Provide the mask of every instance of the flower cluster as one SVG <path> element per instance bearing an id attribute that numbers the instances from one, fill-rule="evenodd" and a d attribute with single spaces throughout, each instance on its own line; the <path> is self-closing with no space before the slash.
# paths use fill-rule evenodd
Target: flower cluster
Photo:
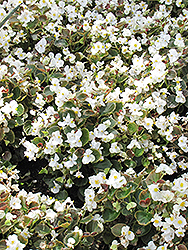
<path id="1" fill-rule="evenodd" d="M 0 248 L 21 249 L 28 245 L 37 249 L 75 249 L 78 244 L 80 249 L 94 247 L 103 248 L 99 243 L 109 245 L 114 249 L 141 246 L 145 249 L 179 249 L 181 241 L 186 236 L 188 196 L 187 174 L 188 162 L 188 119 L 187 60 L 188 42 L 187 37 L 188 19 L 187 0 L 130 1 L 114 0 L 68 0 L 35 0 L 19 1 L 5 0 L 0 5 L 0 153 L 2 170 L 0 174 L 0 198 L 2 202 L 0 209 L 0 233 L 7 238 L 0 241 Z M 39 170 L 43 181 L 53 197 L 43 193 L 21 190 L 14 180 L 18 180 L 18 172 L 10 167 L 19 164 L 25 157 L 29 162 L 43 160 L 47 162 L 44 168 Z M 152 238 L 146 239 L 147 233 Z"/>

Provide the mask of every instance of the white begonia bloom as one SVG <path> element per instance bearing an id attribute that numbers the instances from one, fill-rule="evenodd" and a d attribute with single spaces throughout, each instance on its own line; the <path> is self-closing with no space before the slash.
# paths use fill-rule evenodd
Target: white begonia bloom
<path id="1" fill-rule="evenodd" d="M 5 114 L 9 115 L 11 112 L 13 115 L 17 113 L 17 111 L 18 103 L 14 100 L 10 101 L 9 103 L 7 102 L 1 109 L 1 111 Z"/>
<path id="2" fill-rule="evenodd" d="M 61 187 L 59 184 L 54 181 L 53 180 L 54 185 L 51 189 L 51 192 L 55 194 L 59 192 Z"/>
<path id="3" fill-rule="evenodd" d="M 20 234 L 23 238 L 28 239 L 30 237 L 31 237 L 32 234 L 29 232 L 28 228 L 24 228 L 24 229 Z"/>
<path id="4" fill-rule="evenodd" d="M 147 247 L 145 247 L 145 250 L 155 250 L 156 248 L 156 247 L 153 241 L 151 241 L 149 242 Z"/>
<path id="5" fill-rule="evenodd" d="M 42 94 L 39 94 L 37 91 L 37 96 L 35 100 L 35 102 L 37 105 L 44 106 L 45 102 Z"/>
<path id="6" fill-rule="evenodd" d="M 164 244 L 162 245 L 164 246 L 160 246 L 155 250 L 167 250 L 168 244 L 166 243 Z"/>
<path id="7" fill-rule="evenodd" d="M 168 54 L 169 60 L 170 58 L 170 63 L 172 63 L 176 62 L 178 58 L 179 58 L 181 54 L 176 51 L 176 49 L 170 49 Z"/>
<path id="8" fill-rule="evenodd" d="M 187 225 L 186 219 L 181 215 L 179 216 L 177 216 L 175 220 L 173 222 L 174 227 L 177 229 L 185 227 L 185 225 Z"/>
<path id="9" fill-rule="evenodd" d="M 184 96 L 182 91 L 176 91 L 176 95 L 175 100 L 177 103 L 185 103 L 186 101 L 186 100 L 185 96 Z"/>
<path id="10" fill-rule="evenodd" d="M 186 230 L 182 228 L 180 228 L 176 230 L 175 233 L 177 236 L 178 237 L 184 237 L 185 235 Z"/>
<path id="11" fill-rule="evenodd" d="M 94 152 L 90 149 L 87 149 L 84 154 L 82 159 L 82 163 L 85 164 L 87 164 L 91 162 L 91 164 L 94 160 L 95 162 L 95 157 L 92 153 Z"/>
<path id="12" fill-rule="evenodd" d="M 88 189 L 90 188 L 86 189 L 84 193 L 85 197 L 86 206 L 89 212 L 93 211 L 92 210 L 97 208 L 97 204 L 94 200 L 95 196 L 95 193 L 93 189 Z"/>
<path id="13" fill-rule="evenodd" d="M 135 237 L 134 233 L 128 229 L 130 229 L 130 227 L 128 226 L 123 226 L 121 230 L 121 236 L 126 239 L 130 241 L 132 241 Z"/>
<path id="14" fill-rule="evenodd" d="M 30 141 L 25 141 L 23 144 L 24 147 L 26 147 L 26 151 L 24 153 L 25 156 L 29 158 L 29 161 L 34 160 L 36 160 L 35 154 L 38 153 L 39 149 L 35 144 L 28 142 Z"/>
<path id="15" fill-rule="evenodd" d="M 164 190 L 160 192 L 160 199 L 159 197 L 158 201 L 161 201 L 165 203 L 170 202 L 174 197 L 174 193 L 173 193 L 169 190 Z"/>
<path id="16" fill-rule="evenodd" d="M 76 133 L 73 129 L 70 133 L 67 133 L 67 138 L 66 142 L 69 143 L 71 148 L 76 147 L 81 147 L 82 145 L 82 143 L 80 139 L 82 135 L 82 132 L 79 128 L 77 132 Z"/>
<path id="17" fill-rule="evenodd" d="M 178 146 L 181 147 L 188 143 L 188 138 L 186 136 L 182 135 L 178 140 Z"/>
<path id="18" fill-rule="evenodd" d="M 63 141 L 60 131 L 59 130 L 54 132 L 53 131 L 52 136 L 50 140 L 53 145 L 61 145 Z"/>
<path id="19" fill-rule="evenodd" d="M 9 235 L 7 241 L 6 239 L 6 243 L 7 249 L 13 250 L 17 249 L 15 250 L 23 250 L 25 246 L 25 244 L 23 244 L 18 240 L 18 236 L 14 234 L 13 235 Z"/>
<path id="20" fill-rule="evenodd" d="M 180 178 L 174 180 L 174 184 L 173 182 L 174 186 L 173 185 L 172 190 L 178 191 L 182 193 L 184 193 L 188 187 L 188 185 L 187 181 L 183 178 L 180 177 Z"/>
<path id="21" fill-rule="evenodd" d="M 41 54 L 45 52 L 45 48 L 47 44 L 47 42 L 45 38 L 43 38 L 35 45 L 35 49 Z"/>
<path id="22" fill-rule="evenodd" d="M 10 207 L 13 209 L 20 209 L 22 207 L 21 204 L 21 200 L 20 199 L 15 197 L 11 197 L 10 203 Z"/>
<path id="23" fill-rule="evenodd" d="M 178 33 L 177 35 L 176 33 L 176 38 L 174 42 L 175 45 L 180 48 L 183 48 L 185 45 L 184 41 L 180 33 Z M 180 0 L 179 2 L 181 2 Z"/>
<path id="24" fill-rule="evenodd" d="M 69 112 L 66 117 L 63 117 L 63 120 L 65 121 L 61 122 L 62 121 L 58 122 L 58 125 L 64 128 L 64 127 L 69 126 L 72 128 L 76 127 L 76 125 L 74 121 L 74 118 L 71 118 Z"/>
<path id="25" fill-rule="evenodd" d="M 117 188 L 117 189 L 123 186 L 124 184 L 125 186 L 127 182 L 124 176 L 120 176 L 122 175 L 114 169 L 111 169 L 110 171 L 110 175 L 106 182 L 110 187 L 112 186 L 113 188 Z"/>
<path id="26" fill-rule="evenodd" d="M 57 215 L 58 214 L 51 209 L 47 209 L 46 212 L 45 218 L 51 221 L 52 222 L 53 222 L 55 218 Z"/>
<path id="27" fill-rule="evenodd" d="M 92 188 L 97 188 L 101 187 L 101 184 L 104 184 L 106 180 L 106 175 L 102 172 L 98 173 L 95 177 L 95 174 L 94 176 L 90 176 L 89 179 L 89 183 L 91 184 Z"/>
<path id="28" fill-rule="evenodd" d="M 78 157 L 73 153 L 72 158 L 70 155 L 68 159 L 70 160 L 64 162 L 64 166 L 69 169 L 70 168 L 74 166 L 75 165 L 77 165 L 77 161 L 76 161 Z"/>
<path id="29" fill-rule="evenodd" d="M 149 118 L 146 118 L 145 116 L 143 125 L 147 130 L 151 131 L 152 129 L 153 123 L 153 119 Z"/>
<path id="30" fill-rule="evenodd" d="M 166 223 L 169 223 L 167 224 L 172 225 L 175 219 L 175 215 L 171 214 L 170 217 L 165 218 Z"/>
<path id="31" fill-rule="evenodd" d="M 157 201 L 161 198 L 160 194 L 160 190 L 159 189 L 158 184 L 150 184 L 152 185 L 148 185 L 148 188 L 153 200 L 156 201 Z"/>
<path id="32" fill-rule="evenodd" d="M 153 222 L 153 225 L 156 227 L 160 227 L 162 224 L 161 219 L 162 221 L 162 217 L 157 214 L 155 214 L 153 218 L 152 217 L 151 222 Z"/>
<path id="33" fill-rule="evenodd" d="M 171 175 L 175 172 L 167 165 L 162 163 L 156 168 L 156 173 L 163 172 L 167 173 L 167 174 Z"/>
<path id="34" fill-rule="evenodd" d="M 128 45 L 129 45 L 129 49 L 132 51 L 137 51 L 135 50 L 141 51 L 142 49 L 141 47 L 141 43 L 137 40 L 135 38 L 131 38 L 133 39 L 129 40 Z"/>
<path id="35" fill-rule="evenodd" d="M 71 237 L 71 238 L 68 239 L 67 244 L 68 247 L 74 249 L 74 245 L 76 241 L 75 240 L 75 239 Z"/>
<path id="36" fill-rule="evenodd" d="M 119 143 L 115 142 L 113 144 L 112 142 L 110 149 L 109 148 L 110 153 L 113 153 L 111 154 L 116 153 L 120 153 L 120 148 L 117 144 Z"/>
<path id="37" fill-rule="evenodd" d="M 174 229 L 170 227 L 168 229 L 164 231 L 161 235 L 167 243 L 168 242 L 169 242 L 173 240 L 174 238 Z"/>

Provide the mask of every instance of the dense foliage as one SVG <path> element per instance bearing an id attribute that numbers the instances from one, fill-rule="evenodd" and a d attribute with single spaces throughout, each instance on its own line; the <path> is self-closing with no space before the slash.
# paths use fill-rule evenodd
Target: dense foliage
<path id="1" fill-rule="evenodd" d="M 188 4 L 186 0 L 137 1 L 119 0 L 72 0 L 68 1 L 50 0 L 2 1 L 0 7 L 0 60 L 0 169 L 0 233 L 3 238 L 0 242 L 0 249 L 20 250 L 25 249 L 75 249 L 79 250 L 96 249 L 116 249 L 186 250 L 188 240 L 187 236 L 188 178 L 187 170 L 188 134 L 188 86 L 188 42 L 187 38 L 188 32 Z M 38 176 L 28 183 L 31 172 L 27 172 L 31 162 Z"/>

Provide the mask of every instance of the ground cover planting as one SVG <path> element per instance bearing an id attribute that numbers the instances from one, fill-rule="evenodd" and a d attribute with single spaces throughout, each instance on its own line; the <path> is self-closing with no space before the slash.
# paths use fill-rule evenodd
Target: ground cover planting
<path id="1" fill-rule="evenodd" d="M 81 250 L 123 250 L 187 250 L 188 244 L 187 226 L 188 188 L 188 88 L 188 0 L 131 1 L 125 0 L 14 0 L 0 2 L 0 232 L 0 249 L 19 250 L 51 249 L 56 250 L 72 249 Z"/>

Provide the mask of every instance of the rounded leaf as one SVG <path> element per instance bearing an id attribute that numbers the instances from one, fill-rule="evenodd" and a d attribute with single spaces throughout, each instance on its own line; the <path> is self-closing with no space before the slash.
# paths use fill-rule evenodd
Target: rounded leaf
<path id="1" fill-rule="evenodd" d="M 153 218 L 153 215 L 151 213 L 144 211 L 140 210 L 135 213 L 135 217 L 137 221 L 140 225 L 145 225 L 145 226 L 149 224 L 150 223 L 152 218 Z"/>

